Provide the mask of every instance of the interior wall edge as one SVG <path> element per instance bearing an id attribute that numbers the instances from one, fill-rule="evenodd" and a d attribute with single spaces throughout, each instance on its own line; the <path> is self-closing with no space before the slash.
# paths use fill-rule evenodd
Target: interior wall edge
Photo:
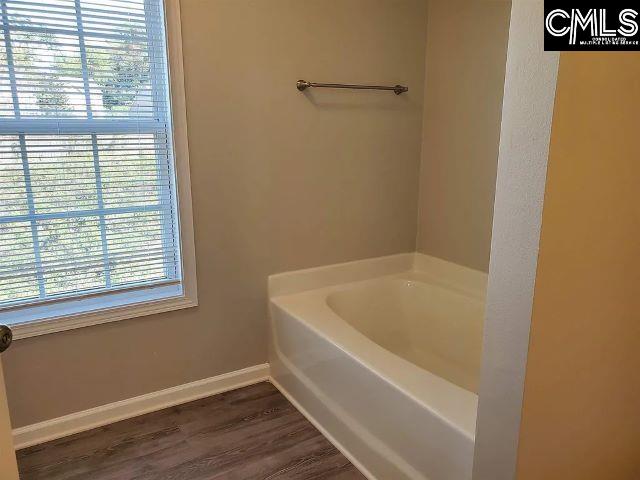
<path id="1" fill-rule="evenodd" d="M 483 346 L 483 358 L 480 383 L 473 480 L 513 480 L 515 476 L 526 363 L 529 339 L 550 139 L 559 57 L 558 52 L 543 52 L 543 0 L 514 0 L 512 4 L 499 156 Z"/>

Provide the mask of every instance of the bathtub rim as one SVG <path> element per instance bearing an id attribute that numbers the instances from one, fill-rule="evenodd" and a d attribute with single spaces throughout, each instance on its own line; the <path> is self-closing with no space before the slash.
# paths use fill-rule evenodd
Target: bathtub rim
<path id="1" fill-rule="evenodd" d="M 477 297 L 486 298 L 488 273 L 467 267 L 435 257 L 417 252 L 408 252 L 379 257 L 363 259 L 272 274 L 268 276 L 268 299 L 272 298 L 327 287 L 367 280 L 380 277 L 408 272 L 415 272 L 431 277 L 433 281 L 445 286 L 449 286 Z"/>

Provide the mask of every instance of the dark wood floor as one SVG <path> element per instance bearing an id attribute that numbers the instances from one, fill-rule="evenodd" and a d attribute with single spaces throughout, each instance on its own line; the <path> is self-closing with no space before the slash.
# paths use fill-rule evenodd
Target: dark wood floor
<path id="1" fill-rule="evenodd" d="M 59 480 L 63 479 L 118 480 L 209 480 L 324 479 L 343 480 L 364 478 L 270 383 L 256 385 L 127 420 L 18 451 L 18 458 L 21 480 Z"/>

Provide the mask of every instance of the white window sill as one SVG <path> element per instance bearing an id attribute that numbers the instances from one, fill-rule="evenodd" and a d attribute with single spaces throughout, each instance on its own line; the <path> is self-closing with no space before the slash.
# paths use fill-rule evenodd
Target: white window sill
<path id="1" fill-rule="evenodd" d="M 9 325 L 13 332 L 14 339 L 25 338 L 128 319 L 143 316 L 197 306 L 197 298 L 185 295 L 181 285 L 165 285 L 152 288 L 126 291 L 91 297 L 63 301 L 40 305 L 11 309 L 0 313 L 0 322 Z"/>

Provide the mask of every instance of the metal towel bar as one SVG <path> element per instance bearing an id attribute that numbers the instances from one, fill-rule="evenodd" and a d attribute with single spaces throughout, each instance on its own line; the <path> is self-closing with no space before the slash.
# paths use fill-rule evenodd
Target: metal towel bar
<path id="1" fill-rule="evenodd" d="M 303 80 L 298 80 L 296 86 L 299 91 L 303 91 L 309 88 L 331 88 L 346 89 L 369 90 L 378 90 L 393 91 L 397 96 L 408 91 L 408 87 L 400 85 L 390 86 L 367 85 L 349 84 L 325 83 L 310 82 Z"/>

